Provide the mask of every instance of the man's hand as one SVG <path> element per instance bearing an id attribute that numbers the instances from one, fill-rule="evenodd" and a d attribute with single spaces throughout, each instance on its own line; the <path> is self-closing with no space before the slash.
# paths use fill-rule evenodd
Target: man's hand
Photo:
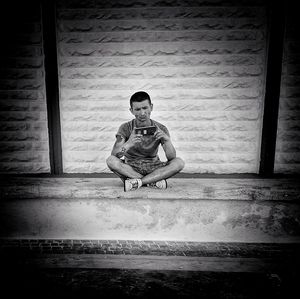
<path id="1" fill-rule="evenodd" d="M 132 132 L 129 138 L 126 143 L 127 143 L 128 147 L 132 147 L 142 142 L 142 137 L 144 137 L 140 134 L 136 134 L 135 131 L 136 128 L 134 127 Z"/>
<path id="2" fill-rule="evenodd" d="M 157 130 L 154 135 L 156 139 L 156 140 L 160 140 L 161 143 L 164 151 L 166 155 L 166 157 L 169 161 L 175 158 L 176 158 L 176 151 L 171 141 L 170 137 L 157 126 Z"/>
<path id="3" fill-rule="evenodd" d="M 170 138 L 166 133 L 165 133 L 157 126 L 156 125 L 157 129 L 155 133 L 154 134 L 154 138 L 155 136 L 156 140 L 160 140 L 162 144 L 163 144 L 171 139 Z"/>
<path id="4" fill-rule="evenodd" d="M 142 135 L 140 134 L 136 134 L 135 132 L 135 128 L 134 128 L 129 138 L 125 143 L 125 138 L 119 135 L 118 135 L 111 154 L 119 158 L 123 157 L 127 151 L 128 150 L 135 145 L 141 143 L 142 139 Z"/>

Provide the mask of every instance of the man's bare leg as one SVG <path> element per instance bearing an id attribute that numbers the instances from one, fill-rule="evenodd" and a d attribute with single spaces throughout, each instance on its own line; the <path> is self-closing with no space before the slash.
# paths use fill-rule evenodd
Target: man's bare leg
<path id="1" fill-rule="evenodd" d="M 122 179 L 122 181 L 126 178 L 138 178 L 142 180 L 142 184 L 145 185 L 169 178 L 173 176 L 184 168 L 184 162 L 181 158 L 176 158 L 170 161 L 166 166 L 159 168 L 155 170 L 151 173 L 143 177 L 143 175 L 137 172 L 129 165 L 124 163 L 118 158 L 114 156 L 110 156 L 106 161 L 109 168 L 117 175 Z"/>
<path id="2" fill-rule="evenodd" d="M 112 156 L 108 157 L 106 161 L 108 166 L 110 169 L 111 170 L 122 179 L 123 182 L 124 178 L 140 178 L 140 180 L 143 176 L 143 175 L 135 171 L 130 165 L 123 163 L 120 159 L 116 157 L 111 155 Z"/>
<path id="3" fill-rule="evenodd" d="M 173 176 L 184 168 L 184 161 L 180 158 L 176 158 L 172 160 L 166 165 L 155 170 L 151 173 L 141 178 L 142 180 L 142 184 L 144 185 L 156 182 L 165 179 L 169 178 Z"/>

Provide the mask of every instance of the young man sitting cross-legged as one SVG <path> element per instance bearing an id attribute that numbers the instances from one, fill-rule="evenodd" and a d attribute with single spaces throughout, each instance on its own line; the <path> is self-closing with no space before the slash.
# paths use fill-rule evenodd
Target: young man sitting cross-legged
<path id="1" fill-rule="evenodd" d="M 143 186 L 148 186 L 163 189 L 167 188 L 167 179 L 179 172 L 184 168 L 184 161 L 176 156 L 176 151 L 171 141 L 168 129 L 163 125 L 158 122 L 151 119 L 150 117 L 153 107 L 150 97 L 146 92 L 140 91 L 132 95 L 130 99 L 130 111 L 136 117 L 133 120 L 122 124 L 119 129 L 116 135 L 116 141 L 112 150 L 111 156 L 107 158 L 107 164 L 110 169 L 121 178 L 124 183 L 124 191 L 135 190 Z M 145 135 L 137 128 L 153 126 L 155 131 L 153 135 Z M 161 162 L 158 156 L 158 148 L 161 143 L 168 162 Z"/>

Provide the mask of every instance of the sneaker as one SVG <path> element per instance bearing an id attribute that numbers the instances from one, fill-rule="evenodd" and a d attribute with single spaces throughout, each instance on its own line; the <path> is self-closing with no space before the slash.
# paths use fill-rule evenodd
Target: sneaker
<path id="1" fill-rule="evenodd" d="M 167 189 L 167 182 L 164 178 L 163 180 L 158 181 L 154 183 L 148 184 L 149 187 L 160 189 Z"/>
<path id="2" fill-rule="evenodd" d="M 125 192 L 130 191 L 131 191 L 135 190 L 141 187 L 142 186 L 142 182 L 141 179 L 126 179 L 124 182 L 124 190 Z"/>

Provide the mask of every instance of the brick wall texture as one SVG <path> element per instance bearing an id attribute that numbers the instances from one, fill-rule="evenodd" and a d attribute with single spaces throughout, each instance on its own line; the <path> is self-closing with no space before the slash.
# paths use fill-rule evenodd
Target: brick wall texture
<path id="1" fill-rule="evenodd" d="M 184 172 L 194 173 L 258 173 L 259 162 L 265 74 L 266 30 L 266 9 L 262 1 L 256 0 L 231 1 L 227 0 L 154 0 L 74 1 L 60 0 L 57 7 L 57 26 L 63 155 L 64 172 L 109 172 L 104 160 L 109 156 L 115 140 L 115 134 L 120 124 L 133 118 L 128 109 L 130 95 L 139 90 L 146 90 L 152 98 L 154 106 L 152 118 L 165 124 L 169 129 L 178 154 L 187 163 Z"/>
<path id="2" fill-rule="evenodd" d="M 43 59 L 40 6 L 27 1 L 17 3 L 18 7 L 11 1 L 5 6 L 1 6 L 1 17 L 0 26 L 1 36 L 0 59 L 0 165 L 0 172 L 24 173 L 49 172 L 49 159 L 48 136 L 45 92 Z"/>
<path id="3" fill-rule="evenodd" d="M 128 109 L 130 95 L 139 90 L 145 90 L 151 95 L 154 105 L 152 118 L 167 125 L 178 153 L 186 162 L 185 173 L 258 173 L 259 164 L 265 75 L 267 32 L 267 10 L 263 0 L 123 0 L 69 0 L 57 0 L 57 41 L 64 172 L 111 172 L 106 168 L 105 159 L 109 155 L 115 139 L 115 134 L 120 124 L 133 118 Z M 1 16 L 0 84 L 0 173 L 37 173 L 50 171 L 46 105 L 43 44 L 41 16 L 38 2 L 18 2 L 18 11 L 14 4 L 0 11 L 6 16 L 4 23 Z M 297 31 L 299 22 L 291 7 L 287 20 L 283 65 L 275 171 L 282 173 L 300 173 L 299 102 L 299 35 Z"/>
<path id="4" fill-rule="evenodd" d="M 279 114 L 276 149 L 275 164 L 275 172 L 282 173 L 300 173 L 300 70 L 300 37 L 299 32 L 300 24 L 298 10 L 294 7 L 289 5 L 286 21 L 286 28 L 284 53 L 282 69 L 281 92 Z"/>

